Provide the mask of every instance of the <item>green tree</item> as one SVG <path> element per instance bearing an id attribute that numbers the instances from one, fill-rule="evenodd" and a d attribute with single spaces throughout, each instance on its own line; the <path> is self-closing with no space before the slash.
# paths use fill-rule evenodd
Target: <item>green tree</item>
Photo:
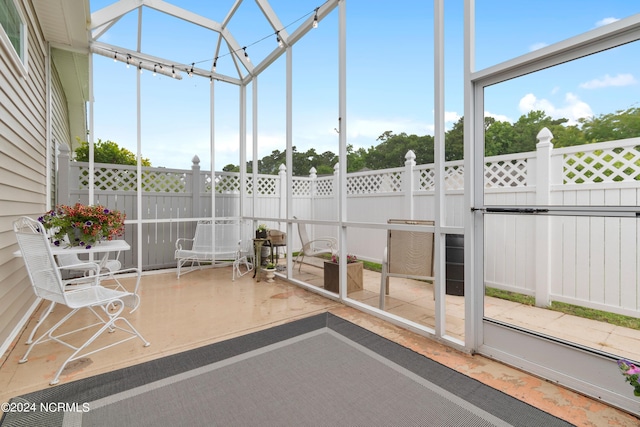
<path id="1" fill-rule="evenodd" d="M 109 140 L 105 141 L 99 139 L 94 145 L 94 162 L 99 163 L 129 165 L 136 165 L 137 162 L 135 154 L 125 148 L 119 147 L 117 143 Z M 75 150 L 75 161 L 88 162 L 89 160 L 89 143 L 76 138 L 81 145 Z M 150 160 L 142 157 L 142 166 L 151 166 Z"/>
<path id="2" fill-rule="evenodd" d="M 558 148 L 596 142 L 636 137 L 640 135 L 640 108 L 633 108 L 586 119 L 580 119 L 576 125 L 567 125 L 568 119 L 564 118 L 554 119 L 542 111 L 532 111 L 522 116 L 514 123 L 499 121 L 492 117 L 484 117 L 485 143 L 485 156 L 491 156 L 532 151 L 536 150 L 537 135 L 544 127 L 548 128 L 554 136 L 552 143 Z M 367 149 L 361 148 L 355 150 L 350 143 L 347 147 L 347 172 L 354 172 L 366 168 L 375 170 L 403 166 L 407 152 L 412 149 L 416 155 L 416 164 L 426 164 L 434 162 L 434 137 L 427 135 L 423 136 L 399 134 L 387 129 L 376 140 L 378 144 Z M 331 174 L 338 159 L 337 155 L 329 151 L 319 154 L 313 148 L 301 154 L 293 146 L 293 173 L 298 176 L 307 176 L 311 167 L 315 167 L 318 174 Z M 445 135 L 445 161 L 462 160 L 464 152 L 464 117 L 461 117 Z M 269 156 L 265 156 L 259 163 L 261 173 L 277 174 L 280 164 L 284 164 L 286 159 L 285 153 L 276 150 Z M 235 165 L 227 165 L 224 170 L 238 170 Z M 247 169 L 251 172 L 251 163 Z"/>
<path id="3" fill-rule="evenodd" d="M 464 153 L 464 140 L 463 135 L 464 121 L 464 117 L 461 117 L 453 126 L 450 130 L 445 133 L 445 161 L 462 160 Z"/>
<path id="4" fill-rule="evenodd" d="M 362 147 L 355 151 L 352 144 L 347 144 L 347 157 L 348 173 L 360 171 L 366 167 L 366 151 Z"/>
<path id="5" fill-rule="evenodd" d="M 615 113 L 609 114 L 605 114 L 589 119 L 583 119 L 579 120 L 586 142 L 591 143 L 630 138 L 640 136 L 640 108 L 631 108 L 626 110 L 619 110 Z"/>
<path id="6" fill-rule="evenodd" d="M 423 136 L 411 135 L 407 135 L 406 133 L 394 134 L 390 131 L 386 131 L 377 138 L 381 143 L 368 149 L 364 158 L 366 167 L 374 170 L 404 166 L 406 160 L 405 156 L 410 149 L 416 154 L 416 164 L 432 163 L 434 158 L 433 152 L 434 142 L 433 136 L 427 135 Z"/>

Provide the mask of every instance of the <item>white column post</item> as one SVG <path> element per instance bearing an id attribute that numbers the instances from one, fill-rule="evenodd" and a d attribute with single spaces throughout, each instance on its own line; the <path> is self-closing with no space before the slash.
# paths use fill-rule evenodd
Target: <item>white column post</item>
<path id="1" fill-rule="evenodd" d="M 71 205 L 75 203 L 71 200 L 70 191 L 70 177 L 72 177 L 70 163 L 70 154 L 71 150 L 67 144 L 63 143 L 59 147 L 59 153 L 57 161 L 58 165 L 58 172 L 57 195 L 56 199 L 58 204 L 64 204 Z M 77 184 L 78 180 L 72 181 Z M 76 170 L 79 168 L 73 168 Z"/>
<path id="2" fill-rule="evenodd" d="M 309 218 L 313 219 L 314 215 L 313 214 L 315 210 L 315 196 L 317 192 L 316 190 L 317 182 L 316 183 L 317 177 L 317 170 L 313 166 L 309 172 L 310 181 L 309 192 Z"/>
<path id="3" fill-rule="evenodd" d="M 287 195 L 288 191 L 287 180 L 287 170 L 285 164 L 281 164 L 279 168 L 279 198 L 280 201 L 279 206 L 279 213 L 278 215 L 280 219 L 287 219 L 287 213 L 286 209 L 287 207 Z M 281 223 L 277 226 L 281 229 Z"/>
<path id="4" fill-rule="evenodd" d="M 192 159 L 191 176 L 192 207 L 192 212 L 191 217 L 201 217 L 200 204 L 200 194 L 201 190 L 200 177 L 200 160 L 198 156 L 194 155 Z M 213 184 L 212 197 L 215 197 L 215 181 Z M 215 215 L 216 214 L 212 213 L 211 218 L 213 220 Z"/>
<path id="5" fill-rule="evenodd" d="M 550 217 L 542 215 L 535 218 L 535 234 L 536 238 L 535 255 L 535 280 L 536 284 L 535 295 L 535 300 L 536 306 L 545 307 L 549 305 L 549 293 L 551 282 L 551 260 Z M 535 183 L 536 193 L 536 206 L 548 206 L 550 202 L 551 169 L 550 168 L 551 154 L 553 147 L 551 141 L 553 137 L 552 133 L 545 127 L 537 135 L 538 142 L 536 146 L 536 179 Z"/>
<path id="6" fill-rule="evenodd" d="M 410 149 L 405 156 L 405 178 L 403 181 L 403 189 L 405 201 L 405 212 L 404 217 L 408 219 L 414 219 L 414 200 L 413 196 L 415 183 L 414 174 L 414 169 L 416 165 L 416 154 Z"/>

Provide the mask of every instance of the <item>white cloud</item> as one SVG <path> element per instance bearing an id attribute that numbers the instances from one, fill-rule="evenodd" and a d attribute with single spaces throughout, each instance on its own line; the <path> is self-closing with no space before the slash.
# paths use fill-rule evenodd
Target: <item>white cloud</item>
<path id="1" fill-rule="evenodd" d="M 507 122 L 512 122 L 512 120 L 506 116 L 505 115 L 495 114 L 488 111 L 485 111 L 485 117 L 491 117 L 495 119 L 496 121 Z"/>
<path id="2" fill-rule="evenodd" d="M 444 115 L 445 121 L 445 123 L 455 123 L 462 117 L 456 112 L 446 112 L 446 110 Z"/>
<path id="3" fill-rule="evenodd" d="M 403 132 L 410 135 L 415 134 L 420 136 L 428 134 L 433 134 L 433 126 L 425 123 L 404 119 L 382 120 L 361 119 L 349 120 L 348 127 L 348 134 L 349 138 L 353 139 L 362 137 L 366 137 L 374 141 L 385 131 L 392 131 L 395 135 Z"/>
<path id="4" fill-rule="evenodd" d="M 593 112 L 588 104 L 580 100 L 579 97 L 571 93 L 565 94 L 564 105 L 561 107 L 556 107 L 551 101 L 544 99 L 539 99 L 533 94 L 529 93 L 522 98 L 519 103 L 519 109 L 521 113 L 526 114 L 531 111 L 536 110 L 542 110 L 549 116 L 553 118 L 565 118 L 569 120 L 567 124 L 571 125 L 576 124 L 578 119 L 593 116 Z"/>
<path id="5" fill-rule="evenodd" d="M 619 74 L 613 78 L 608 74 L 603 77 L 599 79 L 594 79 L 590 81 L 580 84 L 580 87 L 586 89 L 595 89 L 615 86 L 616 87 L 627 86 L 637 84 L 637 81 L 632 74 Z"/>
<path id="6" fill-rule="evenodd" d="M 548 44 L 543 42 L 539 42 L 534 44 L 529 47 L 529 51 L 534 51 L 545 47 L 549 45 Z"/>
<path id="7" fill-rule="evenodd" d="M 608 17 L 596 22 L 596 27 L 599 27 L 610 24 L 619 20 L 618 18 Z"/>

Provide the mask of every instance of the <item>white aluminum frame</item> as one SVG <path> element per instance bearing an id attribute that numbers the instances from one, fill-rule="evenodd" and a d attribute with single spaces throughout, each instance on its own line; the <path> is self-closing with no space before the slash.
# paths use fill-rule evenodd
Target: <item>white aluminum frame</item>
<path id="1" fill-rule="evenodd" d="M 435 233 L 436 295 L 436 325 L 434 330 L 348 298 L 345 286 L 341 286 L 338 298 L 346 304 L 379 317 L 467 352 L 478 352 L 522 368 L 593 396 L 598 396 L 616 406 L 629 409 L 638 403 L 622 394 L 628 395 L 628 385 L 607 370 L 612 360 L 573 345 L 554 341 L 484 319 L 483 315 L 484 293 L 483 237 L 484 233 L 483 116 L 484 87 L 640 39 L 640 16 L 636 15 L 480 71 L 475 71 L 475 0 L 464 0 L 464 112 L 465 228 L 443 226 L 444 195 L 442 181 L 444 165 L 444 0 L 434 0 L 434 53 L 435 169 L 435 226 L 420 229 Z M 193 74 L 213 79 L 211 87 L 211 149 L 212 167 L 215 151 L 214 125 L 215 89 L 216 80 L 239 85 L 240 170 L 241 188 L 243 193 L 246 174 L 247 140 L 247 85 L 252 82 L 253 170 L 254 189 L 257 177 L 258 75 L 282 55 L 286 53 L 286 166 L 292 171 L 292 69 L 294 44 L 312 29 L 312 16 L 292 34 L 283 31 L 279 34 L 284 43 L 254 67 L 243 55 L 233 55 L 238 76 L 221 75 L 212 70 L 194 69 Z M 446 336 L 444 274 L 444 234 L 465 232 L 465 342 Z M 235 2 L 227 17 L 220 23 L 201 17 L 160 0 L 125 1 L 114 4 L 92 15 L 92 34 L 96 40 L 126 13 L 147 6 L 220 33 L 218 48 L 223 40 L 235 52 L 241 48 L 226 28 L 241 1 Z M 348 122 L 346 106 L 346 0 L 327 0 L 317 12 L 320 20 L 338 7 L 338 39 L 339 163 L 346 166 L 346 143 Z M 340 195 L 337 221 L 306 220 L 309 224 L 336 226 L 340 248 L 347 250 L 348 228 L 389 229 L 403 230 L 402 226 L 351 222 L 346 216 L 346 173 L 340 173 L 338 180 Z M 621 208 L 572 208 L 571 214 L 625 215 L 630 213 Z M 286 216 L 289 251 L 296 221 L 291 218 L 292 194 L 287 192 Z M 266 0 L 255 0 L 274 29 L 282 26 Z M 139 51 L 118 48 L 118 52 L 134 54 L 139 61 L 158 62 L 173 62 L 145 54 Z M 138 226 L 138 266 L 142 265 L 142 224 L 151 221 L 138 219 L 127 221 Z M 140 77 L 137 81 L 138 107 L 138 158 L 141 158 L 140 99 Z M 93 159 L 93 101 L 90 105 L 90 158 Z M 95 53 L 112 50 L 113 46 L 93 41 L 92 48 Z M 247 212 L 241 201 L 239 216 L 256 221 L 255 212 Z M 337 297 L 300 282 L 302 287 L 332 298 Z M 291 281 L 292 257 L 287 256 L 287 275 Z M 346 268 L 341 268 L 340 283 L 346 284 Z M 141 212 L 141 187 L 138 187 L 138 212 Z M 282 218 L 260 218 L 261 221 L 282 221 Z M 292 187 L 292 175 L 287 173 L 287 186 Z M 139 161 L 137 175 L 141 186 L 141 165 Z M 568 214 L 568 210 L 555 209 L 556 213 Z M 91 101 L 93 84 L 91 71 L 90 83 Z M 90 187 L 93 188 L 93 174 L 90 174 Z M 215 213 L 215 196 L 211 208 Z"/>
<path id="2" fill-rule="evenodd" d="M 465 83 L 465 161 L 465 178 L 468 206 L 467 234 L 474 242 L 465 254 L 465 274 L 472 278 L 472 285 L 478 292 L 473 302 L 474 313 L 472 327 L 476 327 L 474 348 L 477 352 L 556 382 L 590 396 L 596 396 L 610 404 L 633 412 L 637 412 L 637 399 L 633 398 L 628 386 L 617 374 L 616 357 L 577 344 L 546 336 L 494 321 L 483 316 L 484 288 L 484 249 L 483 240 L 485 215 L 501 211 L 524 215 L 635 216 L 638 209 L 634 207 L 600 206 L 579 206 L 565 207 L 544 205 L 524 206 L 485 206 L 483 185 L 484 141 L 484 88 L 498 83 L 629 43 L 640 40 L 640 15 L 635 15 L 477 72 L 473 71 L 473 30 L 474 0 L 465 0 L 466 22 Z"/>

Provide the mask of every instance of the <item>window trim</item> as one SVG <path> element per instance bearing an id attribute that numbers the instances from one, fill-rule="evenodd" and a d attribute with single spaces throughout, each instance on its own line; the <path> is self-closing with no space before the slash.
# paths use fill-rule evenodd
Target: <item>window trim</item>
<path id="1" fill-rule="evenodd" d="M 20 38 L 21 50 L 21 54 L 18 54 L 10 40 L 8 35 L 4 27 L 0 24 L 0 44 L 8 54 L 11 61 L 15 66 L 17 71 L 24 77 L 27 75 L 28 65 L 28 30 L 27 21 L 24 14 L 16 0 L 8 0 L 12 2 L 20 18 L 21 24 L 21 33 Z"/>

